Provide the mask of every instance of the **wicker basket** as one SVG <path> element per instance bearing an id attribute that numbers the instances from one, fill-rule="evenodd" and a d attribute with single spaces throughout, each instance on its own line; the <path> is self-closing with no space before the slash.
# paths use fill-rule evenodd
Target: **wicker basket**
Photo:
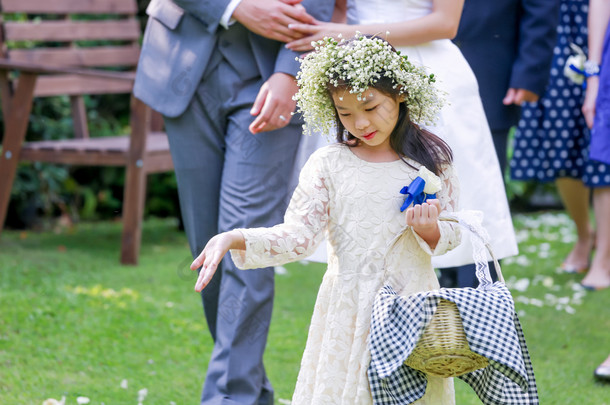
<path id="1" fill-rule="evenodd" d="M 421 336 L 415 348 L 405 362 L 407 366 L 433 376 L 444 377 L 455 377 L 488 366 L 488 359 L 471 351 L 462 326 L 462 321 L 455 303 L 441 299 L 434 315 Z"/>
<path id="2" fill-rule="evenodd" d="M 441 299 L 431 320 L 424 330 L 410 356 L 405 361 L 405 365 L 430 375 L 447 378 L 459 376 L 487 366 L 488 359 L 470 350 L 462 324 L 462 320 L 455 303 Z M 500 266 L 489 244 L 484 244 L 492 258 L 499 282 L 505 283 Z M 438 218 L 444 221 L 459 223 L 455 218 Z M 475 236 L 480 237 L 473 229 L 467 227 Z"/>

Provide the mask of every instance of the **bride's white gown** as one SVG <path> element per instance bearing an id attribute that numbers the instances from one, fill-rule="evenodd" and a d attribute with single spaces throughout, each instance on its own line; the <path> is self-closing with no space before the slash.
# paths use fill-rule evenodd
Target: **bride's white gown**
<path id="1" fill-rule="evenodd" d="M 479 94 L 477 81 L 470 67 L 457 47 L 446 38 L 415 46 L 397 48 L 413 63 L 421 65 L 436 76 L 438 86 L 447 93 L 447 104 L 443 109 L 436 126 L 429 129 L 446 141 L 452 149 L 461 189 L 459 207 L 463 210 L 481 210 L 484 214 L 483 225 L 490 235 L 492 248 L 498 259 L 518 254 L 517 245 L 502 178 L 492 139 Z M 433 3 L 429 0 L 348 0 L 348 23 L 353 24 L 385 23 L 405 21 L 425 16 L 431 12 Z M 445 255 L 433 258 L 433 266 L 442 268 L 472 263 L 472 249 L 468 235 L 464 235 L 462 245 Z M 302 154 L 306 155 L 316 148 L 327 144 L 326 138 L 322 136 L 303 139 Z M 325 260 L 324 252 L 317 251 L 312 260 Z M 385 38 L 385 32 L 378 35 Z M 392 32 L 388 38 L 391 42 Z"/>

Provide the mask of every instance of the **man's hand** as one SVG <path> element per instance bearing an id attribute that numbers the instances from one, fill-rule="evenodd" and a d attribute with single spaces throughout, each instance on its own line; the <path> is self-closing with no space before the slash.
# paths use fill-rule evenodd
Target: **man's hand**
<path id="1" fill-rule="evenodd" d="M 288 28 L 288 24 L 295 24 L 299 23 L 310 24 L 314 22 L 314 18 L 306 12 L 305 8 L 300 4 L 302 0 L 242 0 L 233 12 L 232 17 L 238 21 L 251 31 L 264 37 L 283 42 L 289 42 L 302 37 L 303 35 Z"/>
<path id="2" fill-rule="evenodd" d="M 513 104 L 521 106 L 525 102 L 534 102 L 538 101 L 539 97 L 538 95 L 530 91 L 525 89 L 521 89 L 509 88 L 503 100 L 503 105 L 508 105 Z"/>
<path id="3" fill-rule="evenodd" d="M 254 134 L 278 129 L 288 125 L 292 117 L 291 113 L 295 110 L 296 103 L 292 98 L 298 89 L 296 81 L 293 76 L 283 73 L 274 73 L 261 87 L 251 110 L 251 114 L 257 118 L 249 125 L 250 131 Z"/>

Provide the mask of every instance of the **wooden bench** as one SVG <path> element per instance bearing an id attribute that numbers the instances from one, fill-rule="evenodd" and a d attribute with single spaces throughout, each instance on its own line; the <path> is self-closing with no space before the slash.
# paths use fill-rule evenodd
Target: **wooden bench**
<path id="1" fill-rule="evenodd" d="M 148 174 L 173 170 L 167 137 L 161 130 L 162 122 L 146 105 L 132 96 L 130 110 L 130 134 L 121 134 L 111 137 L 94 137 L 89 134 L 83 95 L 116 94 L 131 94 L 139 52 L 140 27 L 136 15 L 138 10 L 136 0 L 0 0 L 2 19 L 0 23 L 0 92 L 5 129 L 0 158 L 0 232 L 5 221 L 11 190 L 19 161 L 40 161 L 61 164 L 93 166 L 121 166 L 126 168 L 122 216 L 123 224 L 121 258 L 122 264 L 137 264 L 141 239 L 141 229 Z M 26 133 L 34 97 L 47 97 L 67 94 L 71 103 L 75 138 L 66 140 L 26 142 Z M 18 20 L 10 17 L 21 16 Z"/>

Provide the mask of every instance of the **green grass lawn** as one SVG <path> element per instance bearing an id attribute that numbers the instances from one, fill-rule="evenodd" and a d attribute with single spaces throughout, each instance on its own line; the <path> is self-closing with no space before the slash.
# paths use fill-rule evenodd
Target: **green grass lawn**
<path id="1" fill-rule="evenodd" d="M 137 404 L 139 390 L 148 390 L 143 404 L 196 404 L 198 400 L 212 346 L 203 317 L 199 295 L 193 292 L 194 276 L 188 269 L 190 261 L 186 239 L 172 220 L 150 220 L 145 223 L 140 265 L 134 268 L 118 265 L 120 223 L 79 224 L 75 229 L 41 233 L 5 231 L 0 242 L 0 404 L 40 404 L 47 398 L 59 398 L 65 394 L 67 404 L 76 404 L 78 395 L 88 397 L 92 404 Z M 503 271 L 514 297 L 532 357 L 542 404 L 610 405 L 610 386 L 594 382 L 591 371 L 610 353 L 610 290 L 585 293 L 573 287 L 581 276 L 556 273 L 555 269 L 567 253 L 574 238 L 569 220 L 563 214 L 516 216 L 521 255 L 503 262 Z M 287 272 L 276 277 L 276 299 L 266 358 L 266 368 L 275 387 L 277 403 L 288 403 L 295 383 L 313 305 L 324 269 L 323 265 L 295 263 L 286 266 Z M 457 405 L 480 403 L 467 385 L 456 379 Z"/>

